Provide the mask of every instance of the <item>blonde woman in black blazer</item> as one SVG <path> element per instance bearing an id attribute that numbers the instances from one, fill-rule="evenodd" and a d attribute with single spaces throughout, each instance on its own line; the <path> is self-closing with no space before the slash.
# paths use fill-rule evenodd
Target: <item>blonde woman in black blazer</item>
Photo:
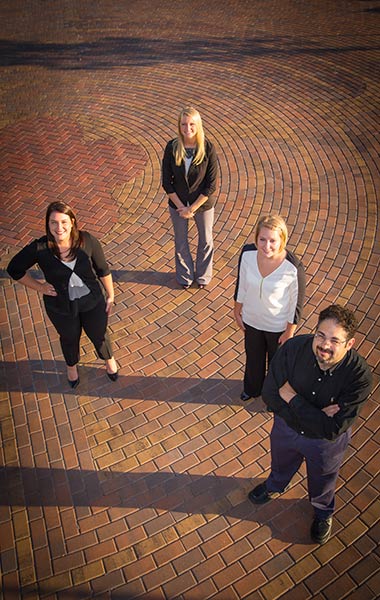
<path id="1" fill-rule="evenodd" d="M 189 288 L 195 279 L 199 288 L 203 288 L 211 281 L 213 257 L 214 252 L 212 231 L 214 218 L 214 207 L 215 201 L 213 195 L 216 188 L 217 166 L 217 158 L 214 146 L 210 141 L 205 138 L 200 113 L 192 107 L 186 107 L 180 112 L 178 120 L 178 136 L 167 143 L 165 148 L 162 166 L 162 181 L 163 187 L 168 196 L 170 213 L 173 225 L 175 240 L 175 255 L 176 277 L 179 284 L 185 289 Z M 195 265 L 191 256 L 188 239 L 188 227 L 190 219 L 194 219 L 198 230 L 198 244 Z"/>
<path id="2" fill-rule="evenodd" d="M 87 232 L 78 230 L 76 218 L 70 207 L 63 202 L 53 202 L 48 207 L 46 214 L 46 235 L 33 241 L 12 258 L 7 269 L 10 276 L 21 284 L 42 294 L 46 311 L 51 321 L 59 334 L 62 350 L 67 366 L 67 378 L 71 387 L 76 388 L 80 382 L 77 367 L 82 327 L 92 342 L 99 357 L 105 361 L 107 375 L 113 382 L 118 378 L 117 366 L 107 332 L 107 324 L 114 300 L 114 291 L 112 277 L 100 243 L 94 236 Z M 37 281 L 27 271 L 37 263 L 44 275 L 46 281 Z"/>

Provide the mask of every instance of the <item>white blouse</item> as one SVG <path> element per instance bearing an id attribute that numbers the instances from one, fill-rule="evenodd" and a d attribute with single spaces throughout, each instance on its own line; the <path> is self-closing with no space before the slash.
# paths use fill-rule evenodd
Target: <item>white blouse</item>
<path id="1" fill-rule="evenodd" d="M 236 298 L 236 302 L 242 303 L 242 318 L 244 323 L 262 331 L 275 332 L 280 332 L 284 331 L 288 323 L 294 323 L 297 308 L 299 288 L 298 275 L 298 270 L 288 253 L 281 265 L 270 274 L 264 277 L 260 273 L 257 260 L 257 249 L 250 251 L 243 251 L 241 258 Z"/>

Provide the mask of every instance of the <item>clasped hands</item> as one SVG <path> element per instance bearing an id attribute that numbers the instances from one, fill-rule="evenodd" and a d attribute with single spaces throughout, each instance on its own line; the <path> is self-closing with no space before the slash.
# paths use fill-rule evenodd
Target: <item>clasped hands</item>
<path id="1" fill-rule="evenodd" d="M 290 402 L 297 393 L 291 386 L 287 380 L 279 389 L 279 395 L 285 402 L 289 404 Z M 332 404 L 321 409 L 328 417 L 332 417 L 340 410 L 340 406 L 337 404 Z"/>
<path id="2" fill-rule="evenodd" d="M 194 214 L 193 210 L 192 210 L 191 206 L 183 206 L 178 208 L 177 207 L 177 212 L 179 215 L 180 216 L 187 219 L 193 218 Z"/>

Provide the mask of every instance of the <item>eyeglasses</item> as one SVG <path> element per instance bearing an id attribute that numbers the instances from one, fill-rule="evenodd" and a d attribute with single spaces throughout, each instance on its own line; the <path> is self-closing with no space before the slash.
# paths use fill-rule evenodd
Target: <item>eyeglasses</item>
<path id="1" fill-rule="evenodd" d="M 342 345 L 347 344 L 348 340 L 339 340 L 335 338 L 330 339 L 326 337 L 323 333 L 319 332 L 315 333 L 314 337 L 321 342 L 325 343 L 327 342 L 333 346 L 334 347 L 338 347 Z"/>

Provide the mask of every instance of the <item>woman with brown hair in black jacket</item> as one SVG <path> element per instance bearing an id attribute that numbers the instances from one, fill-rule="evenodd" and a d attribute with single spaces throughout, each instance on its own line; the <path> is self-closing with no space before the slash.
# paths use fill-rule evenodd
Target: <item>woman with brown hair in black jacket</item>
<path id="1" fill-rule="evenodd" d="M 79 383 L 78 364 L 82 327 L 92 342 L 99 357 L 105 361 L 107 375 L 113 382 L 118 378 L 117 366 L 107 332 L 107 325 L 114 301 L 114 291 L 112 277 L 99 241 L 89 233 L 78 229 L 76 218 L 71 208 L 63 202 L 53 202 L 48 206 L 46 214 L 46 235 L 33 241 L 14 256 L 10 262 L 7 269 L 10 276 L 21 284 L 42 294 L 46 311 L 59 335 L 63 354 L 67 365 L 67 378 L 71 387 L 76 388 Z M 45 281 L 35 280 L 27 270 L 37 263 L 44 275 Z"/>

